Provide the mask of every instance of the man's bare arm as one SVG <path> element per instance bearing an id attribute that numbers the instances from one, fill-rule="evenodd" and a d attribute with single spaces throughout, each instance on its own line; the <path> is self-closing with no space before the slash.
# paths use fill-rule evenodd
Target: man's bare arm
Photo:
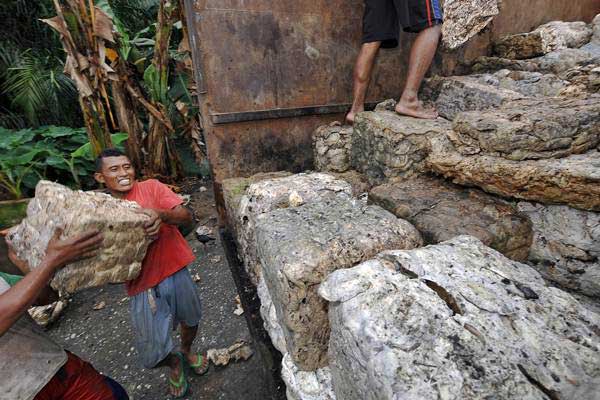
<path id="1" fill-rule="evenodd" d="M 192 222 L 192 214 L 189 209 L 188 209 L 182 205 L 179 205 L 169 210 L 155 210 L 163 223 L 174 225 L 180 225 L 187 224 Z"/>
<path id="2" fill-rule="evenodd" d="M 98 231 L 89 231 L 67 240 L 59 240 L 61 231 L 57 230 L 49 243 L 45 256 L 39 266 L 29 273 L 12 288 L 0 295 L 0 336 L 4 334 L 34 302 L 52 277 L 56 270 L 68 263 L 78 259 L 93 256 L 101 244 L 103 237 Z"/>
<path id="3" fill-rule="evenodd" d="M 164 223 L 172 225 L 185 225 L 193 222 L 192 212 L 182 205 L 179 205 L 170 210 L 164 209 L 140 209 L 138 212 L 148 215 L 151 218 L 146 222 L 145 227 L 146 233 L 149 237 L 156 238 L 160 229 L 161 224 Z"/>
<path id="4" fill-rule="evenodd" d="M 33 305 L 38 306 L 49 304 L 58 300 L 59 296 L 57 292 L 50 287 L 50 285 L 46 285 L 40 292 L 38 298 L 34 301 Z M 32 270 L 29 266 L 27 261 L 20 259 L 16 254 L 11 244 L 7 242 L 8 248 L 8 257 L 11 262 L 21 271 L 22 275 L 26 275 Z"/>

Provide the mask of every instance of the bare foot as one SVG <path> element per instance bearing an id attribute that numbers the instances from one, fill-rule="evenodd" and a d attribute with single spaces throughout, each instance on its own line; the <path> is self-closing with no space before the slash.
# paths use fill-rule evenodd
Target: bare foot
<path id="1" fill-rule="evenodd" d="M 436 119 L 438 116 L 438 112 L 432 108 L 428 109 L 424 107 L 421 102 L 417 100 L 413 101 L 406 101 L 401 99 L 397 104 L 395 108 L 396 113 L 416 118 L 423 119 Z"/>
<path id="2" fill-rule="evenodd" d="M 204 375 L 208 371 L 209 367 L 209 361 L 206 354 L 199 355 L 198 353 L 184 353 L 189 364 L 189 365 L 194 373 L 199 376 Z"/>
<path id="3" fill-rule="evenodd" d="M 355 120 L 355 117 L 358 113 L 366 111 L 364 109 L 364 105 L 360 105 L 362 106 L 353 106 L 348 112 L 345 117 L 345 123 L 349 125 L 353 125 Z"/>
<path id="4" fill-rule="evenodd" d="M 181 361 L 178 357 L 174 356 L 177 359 L 173 363 L 171 367 L 169 383 L 169 391 L 172 396 L 176 398 L 181 397 L 186 392 L 188 388 L 188 384 L 183 370 L 184 366 L 182 365 Z"/>
<path id="5" fill-rule="evenodd" d="M 353 111 L 350 111 L 346 114 L 345 119 L 345 124 L 349 125 L 353 125 L 354 122 L 355 114 Z"/>

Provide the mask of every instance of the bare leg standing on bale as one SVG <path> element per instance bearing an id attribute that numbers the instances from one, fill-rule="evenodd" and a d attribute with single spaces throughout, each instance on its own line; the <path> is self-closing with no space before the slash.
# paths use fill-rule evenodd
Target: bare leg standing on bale
<path id="1" fill-rule="evenodd" d="M 438 112 L 434 109 L 425 109 L 418 98 L 418 92 L 422 82 L 432 62 L 435 55 L 441 33 L 441 25 L 436 25 L 420 32 L 412 46 L 410 56 L 408 73 L 405 88 L 395 110 L 399 114 L 425 119 L 434 119 L 438 117 Z"/>
<path id="2" fill-rule="evenodd" d="M 347 124 L 353 124 L 355 115 L 360 112 L 364 111 L 364 106 L 367 90 L 369 85 L 374 62 L 381 44 L 378 40 L 377 42 L 364 43 L 362 46 L 355 64 L 353 79 L 354 84 L 353 95 L 353 102 L 351 110 L 348 113 L 345 118 Z"/>

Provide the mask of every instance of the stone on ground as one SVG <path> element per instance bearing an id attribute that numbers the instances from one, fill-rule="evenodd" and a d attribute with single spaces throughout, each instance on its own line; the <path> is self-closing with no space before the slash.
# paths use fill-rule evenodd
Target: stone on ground
<path id="1" fill-rule="evenodd" d="M 441 179 L 423 176 L 400 182 L 386 184 L 373 188 L 369 194 L 369 200 L 413 224 L 420 232 L 427 243 L 434 244 L 462 235 L 471 235 L 510 258 L 519 261 L 525 261 L 528 257 L 533 235 L 530 220 L 509 203 L 476 189 L 467 189 L 445 182 Z"/>
<path id="2" fill-rule="evenodd" d="M 559 98 L 529 99 L 511 102 L 495 110 L 466 112 L 458 114 L 453 123 L 453 132 L 450 137 L 456 149 L 464 155 L 481 154 L 491 155 L 517 161 L 529 159 L 556 158 L 583 153 L 596 147 L 600 142 L 600 97 L 591 96 L 587 98 Z"/>
<path id="3" fill-rule="evenodd" d="M 372 186 L 369 182 L 366 176 L 354 170 L 349 170 L 342 173 L 328 173 L 340 180 L 345 181 L 350 184 L 352 188 L 352 192 L 353 196 L 358 197 L 363 194 L 369 191 Z"/>
<path id="4" fill-rule="evenodd" d="M 533 60 L 537 66 L 537 70 L 541 72 L 548 72 L 558 74 L 578 66 L 583 66 L 591 64 L 600 64 L 600 45 L 587 45 L 577 49 L 563 49 L 552 52 L 546 55 Z"/>
<path id="5" fill-rule="evenodd" d="M 540 57 L 526 60 L 514 60 L 506 58 L 483 56 L 476 58 L 471 64 L 471 71 L 474 73 L 481 73 L 485 72 L 489 73 L 505 69 L 516 71 L 522 71 L 560 74 L 572 68 L 592 64 L 596 64 L 600 63 L 600 44 L 590 43 L 578 49 L 563 49 L 554 51 Z"/>
<path id="6" fill-rule="evenodd" d="M 352 144 L 352 126 L 342 126 L 338 121 L 333 123 L 319 127 L 313 134 L 313 144 L 315 163 L 317 170 L 325 172 L 345 172 L 351 168 L 350 161 L 350 151 Z"/>
<path id="7" fill-rule="evenodd" d="M 515 60 L 506 58 L 491 56 L 480 56 L 471 62 L 470 67 L 471 73 L 492 73 L 497 71 L 506 69 L 516 71 L 536 72 L 540 70 L 538 64 L 530 60 Z"/>
<path id="8" fill-rule="evenodd" d="M 570 83 L 551 73 L 532 72 L 524 71 L 512 71 L 507 69 L 503 69 L 491 74 L 478 75 L 474 76 L 479 81 L 502 89 L 515 91 L 525 96 L 532 97 L 549 97 L 558 96 Z"/>
<path id="9" fill-rule="evenodd" d="M 287 352 L 287 348 L 283 331 L 277 317 L 276 311 L 269 292 L 263 277 L 261 275 L 257 289 L 257 293 L 260 299 L 260 313 L 264 322 L 264 326 L 269 335 L 274 346 L 283 356 L 281 370 L 282 378 L 286 386 L 287 400 L 335 400 L 331 383 L 331 374 L 329 368 L 325 367 L 312 371 L 301 371 Z"/>
<path id="10" fill-rule="evenodd" d="M 299 369 L 292 359 L 289 354 L 285 354 L 282 360 L 282 377 L 286 387 L 286 394 L 287 400 L 336 400 L 331 381 L 331 373 L 329 367 L 325 367 L 312 371 L 303 371 Z"/>
<path id="11" fill-rule="evenodd" d="M 432 137 L 444 135 L 451 130 L 451 123 L 441 118 L 434 120 L 421 120 L 409 117 L 400 116 L 393 112 L 387 111 L 380 112 L 365 112 L 357 115 L 354 125 L 352 143 L 352 164 L 355 169 L 365 175 L 371 184 L 378 184 L 390 178 L 416 176 L 424 171 L 424 161 L 429 149 L 429 142 Z"/>
<path id="12" fill-rule="evenodd" d="M 590 311 L 564 291 L 547 286 L 539 274 L 531 268 L 508 259 L 470 236 L 462 236 L 437 245 L 408 251 L 388 251 L 354 268 L 335 271 L 320 287 L 319 294 L 330 302 L 329 312 L 331 328 L 330 355 L 333 387 L 337 397 L 344 400 L 399 399 L 596 399 L 600 373 L 600 315 Z"/>
<path id="13" fill-rule="evenodd" d="M 571 22 L 553 21 L 538 27 L 535 31 L 506 36 L 498 40 L 494 44 L 494 52 L 501 57 L 512 59 L 528 59 L 544 55 L 553 51 L 568 48 L 578 48 L 589 42 L 592 36 L 592 29 L 584 22 Z"/>
<path id="14" fill-rule="evenodd" d="M 284 334 L 280 324 L 277 318 L 277 314 L 269 291 L 263 276 L 258 277 L 257 294 L 260 300 L 260 313 L 263 321 L 263 325 L 269 336 L 273 345 L 280 353 L 285 354 L 287 353 L 287 347 Z"/>
<path id="15" fill-rule="evenodd" d="M 409 223 L 376 206 L 367 206 L 358 200 L 352 200 L 333 194 L 299 207 L 280 209 L 258 215 L 255 222 L 256 248 L 263 275 L 283 331 L 288 352 L 300 369 L 310 371 L 327 366 L 327 346 L 329 339 L 329 330 L 327 318 L 327 304 L 315 293 L 318 286 L 333 270 L 350 267 L 373 256 L 382 250 L 397 248 L 415 248 L 423 243 L 417 230 Z"/>
<path id="16" fill-rule="evenodd" d="M 596 93 L 600 92 L 600 64 L 590 64 L 588 65 L 575 67 L 563 72 L 560 76 L 571 83 L 568 87 L 561 91 L 561 95 L 580 96 L 589 93 Z"/>
<path id="17" fill-rule="evenodd" d="M 432 149 L 427 159 L 427 166 L 434 172 L 451 179 L 456 183 L 469 186 L 477 186 L 490 193 L 502 196 L 545 203 L 565 204 L 582 210 L 600 211 L 600 152 L 595 150 L 582 154 L 573 155 L 559 159 L 551 159 L 516 161 L 509 160 L 499 157 L 480 155 L 465 156 L 456 151 L 447 138 L 440 137 L 432 140 Z"/>
<path id="18" fill-rule="evenodd" d="M 59 184 L 41 180 L 36 187 L 35 197 L 28 205 L 27 216 L 20 224 L 9 231 L 7 239 L 11 244 L 18 258 L 27 262 L 30 268 L 36 269 L 44 257 L 48 243 L 57 228 L 63 228 L 62 238 L 69 238 L 92 229 L 100 230 L 104 236 L 103 245 L 98 255 L 92 258 L 71 263 L 58 271 L 50 283 L 54 289 L 70 293 L 86 288 L 112 283 L 124 282 L 136 278 L 141 270 L 141 264 L 150 242 L 145 233 L 144 224 L 148 220 L 147 216 L 136 212 L 140 207 L 135 203 L 117 199 L 107 194 L 96 192 L 74 191 Z"/>
<path id="19" fill-rule="evenodd" d="M 257 260 L 255 229 L 256 219 L 260 214 L 267 213 L 275 209 L 295 207 L 318 200 L 323 196 L 330 194 L 338 195 L 349 199 L 352 195 L 352 188 L 349 183 L 337 179 L 331 175 L 322 173 L 302 173 L 285 177 L 260 181 L 250 185 L 240 201 L 237 218 L 234 222 L 238 234 L 239 251 L 243 259 L 247 271 L 253 283 L 257 285 L 258 277 L 261 273 L 260 264 Z"/>
<path id="20" fill-rule="evenodd" d="M 591 23 L 593 34 L 591 41 L 593 43 L 600 43 L 600 14 L 597 14 Z"/>
<path id="21" fill-rule="evenodd" d="M 498 4 L 498 0 L 445 0 L 444 5 L 444 22 L 442 26 L 442 40 L 445 47 L 449 49 L 456 49 L 487 27 L 494 17 L 499 14 Z"/>
<path id="22" fill-rule="evenodd" d="M 441 77 L 436 76 L 428 80 L 423 90 L 423 95 L 428 99 L 434 102 L 437 110 L 441 116 L 449 120 L 453 120 L 457 114 L 464 111 L 485 110 L 498 107 L 507 102 L 517 100 L 523 98 L 523 95 L 514 91 L 494 86 L 473 77 L 467 76 Z"/>
<path id="23" fill-rule="evenodd" d="M 292 174 L 284 171 L 280 171 L 278 172 L 261 173 L 248 177 L 243 177 L 229 178 L 222 181 L 222 188 L 224 203 L 229 221 L 228 227 L 234 230 L 234 236 L 239 236 L 239 232 L 236 231 L 239 225 L 235 223 L 239 217 L 239 208 L 240 202 L 247 189 L 252 184 L 264 180 L 279 178 L 289 176 Z"/>
<path id="24" fill-rule="evenodd" d="M 545 278 L 563 287 L 579 291 L 589 296 L 600 297 L 600 213 L 578 210 L 565 206 L 536 204 L 538 203 L 519 202 L 518 209 L 529 217 L 532 222 L 534 231 L 533 242 L 529 258 L 533 263 L 534 268 Z"/>

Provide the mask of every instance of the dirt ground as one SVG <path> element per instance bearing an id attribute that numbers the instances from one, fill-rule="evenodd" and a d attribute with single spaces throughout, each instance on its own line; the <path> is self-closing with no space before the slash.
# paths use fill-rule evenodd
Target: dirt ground
<path id="1" fill-rule="evenodd" d="M 66 348 L 92 363 L 101 372 L 114 378 L 124 386 L 132 399 L 156 400 L 169 399 L 166 380 L 168 375 L 168 369 L 143 369 L 138 364 L 134 347 L 129 314 L 129 302 L 123 285 L 113 285 L 102 288 L 88 290 L 75 294 L 62 317 L 48 329 L 49 334 Z M 193 277 L 197 275 L 203 305 L 203 317 L 195 344 L 195 350 L 227 347 L 239 339 L 253 342 L 244 317 L 235 315 L 237 291 L 216 231 L 216 240 L 203 247 L 192 231 L 187 237 L 198 259 L 189 267 Z M 260 354 L 256 353 L 246 362 L 232 363 L 225 367 L 213 366 L 205 377 L 191 377 L 191 391 L 187 399 L 260 400 L 279 398 L 273 391 L 265 377 L 264 364 Z M 192 192 L 191 205 L 200 221 L 213 223 L 217 220 L 211 182 L 192 182 L 182 187 L 185 192 Z M 104 301 L 106 307 L 94 311 L 94 306 Z"/>

